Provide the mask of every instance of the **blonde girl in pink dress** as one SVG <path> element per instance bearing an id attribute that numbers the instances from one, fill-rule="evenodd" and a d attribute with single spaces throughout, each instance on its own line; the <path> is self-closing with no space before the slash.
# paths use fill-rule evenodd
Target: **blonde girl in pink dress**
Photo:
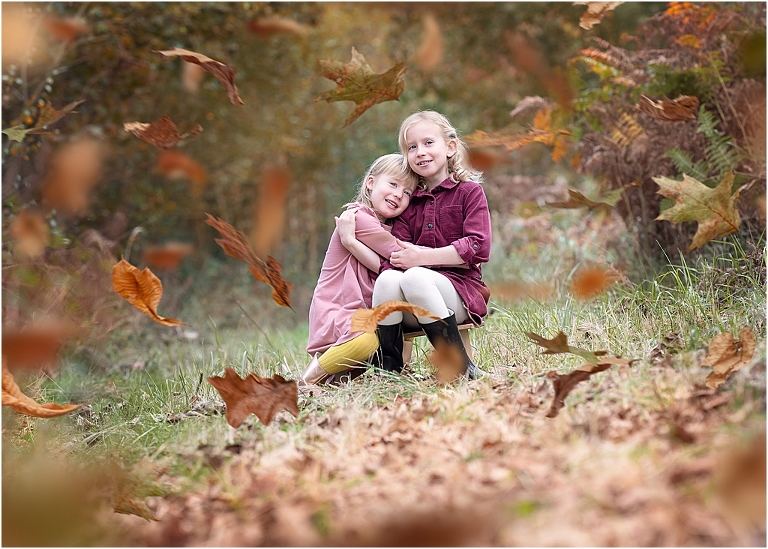
<path id="1" fill-rule="evenodd" d="M 332 234 L 312 300 L 309 313 L 309 335 L 307 351 L 313 357 L 297 382 L 300 388 L 319 383 L 331 375 L 365 363 L 380 345 L 376 334 L 349 331 L 351 315 L 357 308 L 370 308 L 375 280 L 378 275 L 382 258 L 389 259 L 392 253 L 403 249 L 391 234 L 392 220 L 405 211 L 418 184 L 418 178 L 401 154 L 388 154 L 377 159 L 370 167 L 361 182 L 357 198 L 336 221 L 337 227 Z"/>

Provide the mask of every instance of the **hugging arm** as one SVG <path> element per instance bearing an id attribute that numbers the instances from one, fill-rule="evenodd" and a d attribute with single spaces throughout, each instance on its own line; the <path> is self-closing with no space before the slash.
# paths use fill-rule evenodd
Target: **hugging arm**
<path id="1" fill-rule="evenodd" d="M 383 228 L 378 220 L 367 212 L 362 212 L 357 209 L 351 209 L 342 213 L 336 220 L 337 226 L 342 243 L 365 267 L 376 273 L 380 272 L 382 259 L 388 258 L 392 252 L 402 249 L 393 236 Z"/>

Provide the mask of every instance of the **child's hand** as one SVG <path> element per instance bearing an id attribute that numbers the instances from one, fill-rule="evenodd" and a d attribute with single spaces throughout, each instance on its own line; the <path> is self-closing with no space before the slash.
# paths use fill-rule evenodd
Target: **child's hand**
<path id="1" fill-rule="evenodd" d="M 358 208 L 355 208 L 344 211 L 339 217 L 334 217 L 340 238 L 343 245 L 348 248 L 350 244 L 356 240 L 355 233 L 355 216 L 357 212 Z"/>
<path id="2" fill-rule="evenodd" d="M 425 248 L 397 239 L 397 242 L 404 250 L 393 252 L 390 257 L 390 263 L 395 267 L 404 270 L 416 266 L 424 265 L 421 251 Z"/>

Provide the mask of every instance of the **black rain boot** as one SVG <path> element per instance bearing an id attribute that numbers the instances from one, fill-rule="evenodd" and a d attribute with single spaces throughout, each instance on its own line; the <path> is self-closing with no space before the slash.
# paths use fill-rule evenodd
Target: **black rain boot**
<path id="1" fill-rule="evenodd" d="M 454 312 L 450 316 L 434 322 L 424 324 L 420 323 L 421 327 L 424 331 L 433 347 L 442 343 L 456 346 L 461 352 L 465 361 L 465 372 L 470 380 L 474 380 L 481 376 L 487 375 L 484 371 L 479 368 L 472 362 L 467 353 L 463 343 Z"/>
<path id="2" fill-rule="evenodd" d="M 403 366 L 403 348 L 404 342 L 403 335 L 402 322 L 391 325 L 383 325 L 379 324 L 376 331 L 379 341 L 379 348 L 371 360 L 374 366 L 390 372 L 401 373 Z"/>

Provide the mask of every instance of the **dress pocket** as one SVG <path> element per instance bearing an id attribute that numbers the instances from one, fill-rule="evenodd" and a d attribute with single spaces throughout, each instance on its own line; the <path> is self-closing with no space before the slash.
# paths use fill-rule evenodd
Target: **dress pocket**
<path id="1" fill-rule="evenodd" d="M 446 206 L 442 208 L 439 214 L 440 226 L 440 230 L 442 235 L 447 241 L 451 242 L 463 237 L 463 225 L 464 219 L 462 206 Z"/>

